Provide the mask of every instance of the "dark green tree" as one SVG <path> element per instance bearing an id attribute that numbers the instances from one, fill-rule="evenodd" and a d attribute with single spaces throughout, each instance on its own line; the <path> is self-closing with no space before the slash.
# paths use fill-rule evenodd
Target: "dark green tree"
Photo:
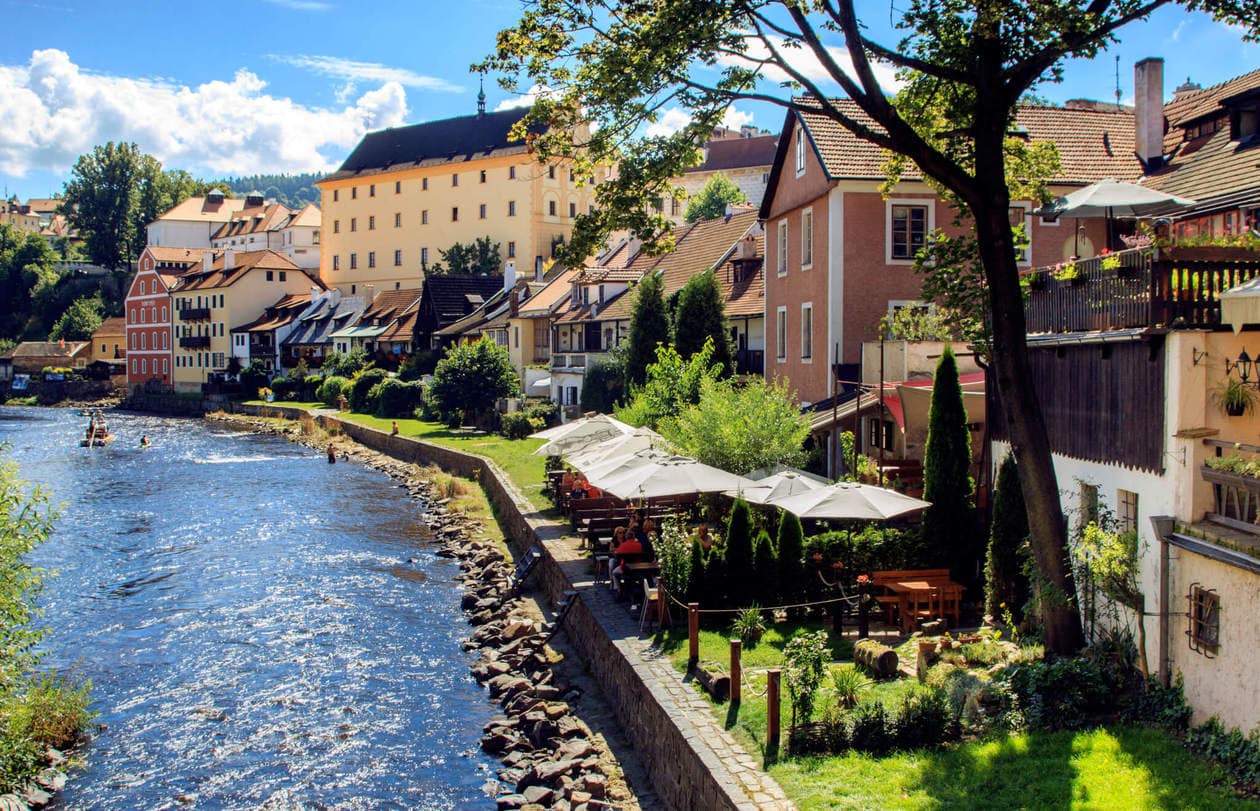
<path id="1" fill-rule="evenodd" d="M 1029 534 L 1027 518 L 1016 462 L 1013 455 L 1008 455 L 1000 465 L 994 498 L 985 569 L 985 613 L 998 621 L 1003 617 L 1003 603 L 1017 622 L 1022 621 L 1024 609 L 1029 597 L 1030 587 L 1024 564 L 1026 557 L 1024 550 Z"/>
<path id="2" fill-rule="evenodd" d="M 611 415 L 615 406 L 623 399 L 625 392 L 625 352 L 622 344 L 588 366 L 584 375 L 580 397 L 580 405 L 583 411 L 593 411 Z"/>
<path id="3" fill-rule="evenodd" d="M 724 174 L 717 172 L 709 179 L 704 186 L 689 202 L 685 214 L 686 223 L 693 223 L 699 220 L 719 218 L 725 215 L 727 205 L 731 203 L 747 203 L 748 199 L 744 192 Z"/>
<path id="4" fill-rule="evenodd" d="M 780 598 L 777 579 L 766 574 L 775 572 L 778 566 L 778 557 L 774 541 L 767 530 L 762 529 L 757 534 L 753 543 L 755 572 L 759 575 L 756 580 L 754 592 L 756 601 L 763 607 L 779 604 Z"/>
<path id="5" fill-rule="evenodd" d="M 737 606 L 748 606 L 759 596 L 758 584 L 760 576 L 756 569 L 753 526 L 751 510 L 748 503 L 742 499 L 736 499 L 728 516 L 724 549 L 726 591 L 730 602 Z"/>
<path id="6" fill-rule="evenodd" d="M 110 268 L 122 267 L 138 253 L 135 243 L 135 214 L 139 200 L 138 188 L 140 183 L 142 153 L 134 143 L 116 143 L 111 141 L 78 158 L 67 181 L 60 210 L 83 236 L 88 254 L 94 263 Z"/>
<path id="7" fill-rule="evenodd" d="M 706 566 L 705 553 L 698 539 L 692 538 L 690 552 L 690 568 L 687 592 L 687 600 L 703 604 L 707 601 L 704 593 Z"/>
<path id="8" fill-rule="evenodd" d="M 700 601 L 702 605 L 717 608 L 723 608 L 732 604 L 731 589 L 727 575 L 728 571 L 725 552 L 715 547 L 708 555 L 705 560 L 704 575 L 704 582 Z"/>
<path id="9" fill-rule="evenodd" d="M 804 541 L 803 530 L 800 520 L 796 515 L 784 510 L 781 515 L 777 536 L 777 550 L 778 554 L 776 578 L 778 590 L 783 603 L 788 604 L 800 602 L 806 595 L 807 582 L 804 558 Z"/>
<path id="10" fill-rule="evenodd" d="M 497 399 L 520 394 L 520 382 L 507 350 L 489 339 L 484 338 L 476 342 L 456 344 L 448 349 L 446 356 L 437 362 L 429 393 L 438 410 L 448 417 L 458 414 L 473 418 L 477 424 L 481 424 L 482 418 L 492 410 Z"/>
<path id="11" fill-rule="evenodd" d="M 57 275 L 54 269 L 55 256 L 45 240 L 38 233 L 22 232 L 8 224 L 0 224 L 0 303 L 0 338 L 16 339 L 22 336 L 36 311 L 36 293 L 40 290 L 51 290 L 57 283 Z M 41 336 L 46 334 L 42 322 L 34 330 Z"/>
<path id="12" fill-rule="evenodd" d="M 674 346 L 683 358 L 689 358 L 704 346 L 706 339 L 712 338 L 714 348 L 711 361 L 722 366 L 724 375 L 729 375 L 734 369 L 731 347 L 722 294 L 715 275 L 711 272 L 704 272 L 690 279 L 680 291 L 674 317 Z"/>
<path id="13" fill-rule="evenodd" d="M 49 337 L 54 340 L 81 341 L 90 339 L 93 333 L 101 326 L 103 305 L 99 295 L 76 299 L 56 322 L 49 332 Z"/>
<path id="14" fill-rule="evenodd" d="M 628 339 L 625 377 L 627 386 L 642 386 L 646 380 L 648 366 L 657 360 L 656 346 L 660 343 L 669 343 L 669 325 L 663 297 L 663 284 L 659 276 L 649 273 L 635 286 L 634 302 Z"/>
<path id="15" fill-rule="evenodd" d="M 499 243 L 493 242 L 489 236 L 483 236 L 468 244 L 456 243 L 446 250 L 438 250 L 442 259 L 425 270 L 429 273 L 434 274 L 465 275 L 495 275 L 501 273 L 503 269 Z"/>
<path id="16" fill-rule="evenodd" d="M 932 504 L 924 513 L 923 536 L 928 552 L 939 560 L 947 561 L 954 575 L 967 583 L 974 579 L 973 558 L 975 554 L 972 495 L 973 483 L 970 473 L 971 445 L 966 413 L 954 355 L 947 345 L 937 366 L 933 383 L 928 430 L 924 452 L 924 499 Z"/>

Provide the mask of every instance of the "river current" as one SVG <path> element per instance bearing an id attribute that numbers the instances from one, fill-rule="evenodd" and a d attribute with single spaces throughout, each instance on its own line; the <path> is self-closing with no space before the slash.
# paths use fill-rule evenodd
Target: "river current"
<path id="1" fill-rule="evenodd" d="M 420 507 L 384 475 L 359 465 L 327 462 L 323 455 L 280 439 L 231 432 L 201 421 L 110 414 L 114 445 L 89 451 L 78 446 L 86 420 L 67 410 L 0 407 L 0 435 L 25 480 L 46 487 L 63 507 L 55 536 L 33 554 L 34 563 L 55 571 L 40 600 L 49 634 L 44 664 L 92 680 L 97 730 L 53 807 L 64 809 L 329 809 L 449 808 L 494 807 L 481 786 L 494 775 L 478 744 L 481 727 L 495 712 L 469 674 L 456 565 L 434 554 L 414 525 Z M 140 451 L 142 434 L 154 445 Z"/>

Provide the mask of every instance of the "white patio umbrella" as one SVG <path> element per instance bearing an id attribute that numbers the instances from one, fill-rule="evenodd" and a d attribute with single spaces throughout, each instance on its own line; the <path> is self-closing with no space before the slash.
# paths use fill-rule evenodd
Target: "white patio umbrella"
<path id="1" fill-rule="evenodd" d="M 818 477 L 801 471 L 784 470 L 755 480 L 751 485 L 741 491 L 731 490 L 724 493 L 729 496 L 741 498 L 752 503 L 765 504 L 777 501 L 796 494 L 827 487 L 828 483 Z"/>
<path id="2" fill-rule="evenodd" d="M 530 434 L 529 438 L 552 440 L 564 437 L 574 431 L 579 430 L 590 423 L 603 424 L 610 424 L 621 427 L 623 433 L 628 433 L 634 430 L 633 427 L 610 416 L 602 414 L 596 414 L 591 416 L 582 418 L 547 429 Z"/>
<path id="3" fill-rule="evenodd" d="M 608 494 L 621 499 L 647 499 L 678 495 L 701 494 L 749 487 L 754 483 L 742 477 L 699 462 L 688 457 L 672 456 L 636 466 L 618 475 L 607 476 L 597 481 L 594 477 L 590 478 L 591 483 Z"/>
<path id="4" fill-rule="evenodd" d="M 573 467 L 589 475 L 590 470 L 604 462 L 646 450 L 656 449 L 666 451 L 672 450 L 667 440 L 656 432 L 647 428 L 639 428 L 628 434 L 623 434 L 601 442 L 570 455 L 568 460 Z"/>
<path id="5" fill-rule="evenodd" d="M 1103 217 L 1108 218 L 1133 219 L 1157 215 L 1172 209 L 1195 205 L 1195 201 L 1162 192 L 1152 188 L 1108 178 L 1077 190 L 1056 200 L 1041 210 L 1042 215 L 1052 218 L 1062 216 L 1077 218 Z"/>
<path id="6" fill-rule="evenodd" d="M 530 436 L 551 439 L 547 443 L 534 451 L 534 455 L 555 456 L 565 456 L 585 449 L 606 440 L 630 433 L 634 430 L 631 426 L 604 415 L 600 415 L 572 423 L 572 428 L 553 437 L 541 436 L 544 432 Z M 552 432 L 559 429 L 547 429 Z"/>
<path id="7" fill-rule="evenodd" d="M 671 458 L 672 454 L 663 450 L 653 449 L 646 449 L 614 456 L 592 465 L 582 471 L 587 477 L 588 482 L 597 487 L 596 480 L 608 480 L 616 477 L 632 469 L 661 460 Z"/>
<path id="8" fill-rule="evenodd" d="M 826 487 L 795 494 L 769 503 L 794 514 L 803 519 L 864 520 L 887 520 L 930 507 L 930 503 L 884 488 L 852 482 L 840 482 Z"/>

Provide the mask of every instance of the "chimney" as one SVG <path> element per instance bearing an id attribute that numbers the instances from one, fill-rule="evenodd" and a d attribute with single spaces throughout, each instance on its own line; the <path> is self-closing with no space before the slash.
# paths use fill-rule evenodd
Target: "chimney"
<path id="1" fill-rule="evenodd" d="M 235 251 L 231 249 L 226 249 L 223 254 L 224 260 L 223 267 L 225 271 L 235 267 Z"/>
<path id="2" fill-rule="evenodd" d="M 509 292 L 509 312 L 511 316 L 516 316 L 519 311 L 519 292 L 514 289 Z"/>
<path id="3" fill-rule="evenodd" d="M 1135 65 L 1134 71 L 1135 93 L 1135 148 L 1137 156 L 1148 173 L 1162 167 L 1164 157 L 1163 150 L 1164 123 L 1163 106 L 1163 69 L 1164 63 L 1162 58 L 1146 58 Z"/>
<path id="4" fill-rule="evenodd" d="M 211 270 L 213 264 L 214 252 L 209 250 L 205 250 L 202 255 L 202 270 L 207 271 Z"/>
<path id="5" fill-rule="evenodd" d="M 376 294 L 375 285 L 368 284 L 370 285 L 365 285 L 365 302 L 369 305 L 373 302 Z"/>
<path id="6" fill-rule="evenodd" d="M 514 286 L 516 282 L 516 262 L 508 260 L 505 265 L 504 276 L 504 290 L 508 290 Z M 541 273 L 541 265 L 536 269 L 536 273 Z"/>

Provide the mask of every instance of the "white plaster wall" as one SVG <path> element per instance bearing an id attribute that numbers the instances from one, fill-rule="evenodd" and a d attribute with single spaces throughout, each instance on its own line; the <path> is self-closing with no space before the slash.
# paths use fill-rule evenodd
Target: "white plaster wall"
<path id="1" fill-rule="evenodd" d="M 223 224 L 218 223 L 179 221 L 158 221 L 147 226 L 148 245 L 193 248 L 211 248 L 211 234 Z"/>

